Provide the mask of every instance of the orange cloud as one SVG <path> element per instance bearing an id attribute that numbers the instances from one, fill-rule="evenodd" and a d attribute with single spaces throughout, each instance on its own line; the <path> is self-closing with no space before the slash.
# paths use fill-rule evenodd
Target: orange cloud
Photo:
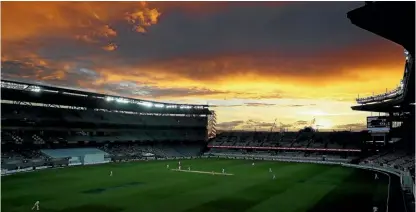
<path id="1" fill-rule="evenodd" d="M 306 58 L 289 58 L 280 53 L 269 53 L 229 55 L 217 55 L 202 57 L 193 57 L 153 61 L 132 65 L 117 65 L 117 68 L 110 65 L 97 69 L 110 81 L 134 80 L 151 82 L 165 87 L 173 82 L 179 85 L 212 87 L 237 93 L 249 90 L 254 91 L 251 96 L 272 96 L 277 91 L 282 91 L 290 96 L 307 97 L 343 98 L 347 100 L 352 100 L 359 94 L 368 94 L 373 92 L 383 92 L 387 88 L 394 88 L 399 82 L 403 75 L 404 59 L 401 54 L 402 48 L 391 44 L 374 43 L 367 46 L 371 51 L 362 51 L 360 47 L 351 47 L 332 52 L 325 52 Z M 152 75 L 152 79 L 147 78 Z"/>
<path id="2" fill-rule="evenodd" d="M 361 121 L 365 121 L 365 114 L 352 113 L 350 108 L 357 94 L 367 95 L 373 92 L 378 93 L 394 87 L 403 75 L 404 58 L 402 48 L 387 42 L 365 43 L 342 49 L 336 46 L 332 51 L 323 51 L 299 56 L 291 55 L 285 50 L 258 52 L 249 50 L 241 52 L 214 51 L 210 54 L 187 52 L 183 54 L 163 54 L 166 49 L 158 50 L 155 58 L 150 57 L 143 59 L 131 52 L 123 52 L 127 45 L 118 44 L 122 35 L 119 23 L 127 23 L 133 32 L 145 33 L 151 30 L 169 10 L 186 12 L 189 18 L 217 12 L 223 12 L 236 5 L 252 6 L 250 2 L 73 2 L 2 2 L 1 26 L 2 46 L 2 77 L 47 81 L 54 84 L 140 98 L 157 98 L 161 100 L 173 100 L 192 103 L 206 103 L 211 100 L 235 103 L 239 107 L 214 107 L 218 115 L 218 122 L 227 122 L 235 124 L 270 127 L 276 117 L 285 125 L 293 125 L 301 120 L 311 120 L 317 116 L 317 124 L 336 129 L 361 125 Z M 59 46 L 49 45 L 49 41 L 54 38 L 60 41 L 82 42 L 82 45 L 74 46 L 73 52 L 61 57 L 53 57 Z M 146 54 L 155 50 L 151 48 L 160 40 L 156 40 L 155 44 L 142 46 L 143 39 L 131 46 L 141 50 Z M 233 99 L 255 100 L 259 103 L 237 102 Z M 282 2 L 269 2 L 262 5 L 279 6 Z M 279 105 L 307 105 L 303 107 L 279 107 Z M 181 37 L 183 43 L 187 44 L 187 37 Z M 141 92 L 147 90 L 154 92 L 149 94 Z M 130 86 L 120 86 L 129 82 Z"/>
<path id="3" fill-rule="evenodd" d="M 373 92 L 378 93 L 394 87 L 398 84 L 403 75 L 404 59 L 400 53 L 402 48 L 392 45 L 383 45 L 377 43 L 367 47 L 377 54 L 361 51 L 357 48 L 343 49 L 336 52 L 323 53 L 312 58 L 297 58 L 289 59 L 277 53 L 272 54 L 230 55 L 206 57 L 195 57 L 146 62 L 139 64 L 123 63 L 118 56 L 113 54 L 106 56 L 91 56 L 81 60 L 94 61 L 95 65 L 89 68 L 100 74 L 100 78 L 94 78 L 94 90 L 106 84 L 127 81 L 149 84 L 162 88 L 178 89 L 183 88 L 193 88 L 210 89 L 215 88 L 216 92 L 204 94 L 204 98 L 224 99 L 235 98 L 252 98 L 256 99 L 279 98 L 316 98 L 333 99 L 345 101 L 352 101 L 359 95 L 367 95 Z M 76 61 L 68 62 L 53 61 L 31 54 L 30 59 L 21 62 L 26 66 L 36 70 L 39 66 L 47 68 L 49 72 L 36 72 L 34 77 L 39 80 L 64 80 L 69 77 L 68 71 L 76 67 Z M 118 46 L 112 43 L 102 47 L 105 51 L 114 51 Z M 166 98 L 180 98 L 185 97 L 200 98 L 199 93 L 194 95 L 163 97 Z M 85 79 L 81 78 L 76 81 L 77 85 L 87 80 L 86 87 L 91 86 L 91 79 Z M 1 61 L 13 61 L 4 56 Z"/>
<path id="4" fill-rule="evenodd" d="M 101 39 L 108 39 L 117 36 L 117 32 L 110 26 L 111 22 L 123 20 L 128 16 L 128 22 L 133 25 L 133 29 L 140 28 L 142 33 L 146 32 L 150 26 L 156 24 L 161 13 L 155 8 L 148 8 L 148 4 L 137 2 L 125 2 L 121 3 L 117 2 L 2 2 L 1 25 L 2 46 L 7 46 L 9 42 L 18 42 L 27 39 L 33 39 L 41 37 L 71 37 L 89 43 L 99 43 Z"/>
<path id="5" fill-rule="evenodd" d="M 113 43 L 111 43 L 103 47 L 104 50 L 109 51 L 113 51 L 117 49 L 117 45 Z"/>
<path id="6" fill-rule="evenodd" d="M 134 26 L 133 29 L 138 32 L 142 33 L 146 33 L 146 28 L 157 23 L 159 18 L 161 14 L 157 9 L 153 9 L 143 8 L 130 13 L 127 13 L 125 19 Z M 148 4 L 142 4 L 144 7 Z"/>
<path id="7" fill-rule="evenodd" d="M 145 3 L 131 2 L 2 2 L 2 44 L 3 50 L 2 61 L 12 61 L 19 60 L 22 64 L 35 70 L 35 78 L 44 80 L 57 79 L 63 80 L 69 76 L 68 71 L 75 66 L 77 55 L 67 61 L 55 61 L 44 58 L 26 48 L 25 40 L 46 36 L 63 36 L 94 45 L 106 51 L 116 51 L 107 57 L 92 55 L 82 56 L 81 61 L 90 61 L 94 64 L 91 68 L 102 76 L 97 79 L 97 84 L 103 85 L 110 82 L 127 81 L 144 82 L 164 88 L 178 88 L 182 87 L 213 88 L 222 91 L 211 94 L 213 98 L 243 97 L 247 98 L 316 97 L 352 100 L 359 94 L 364 95 L 373 92 L 381 92 L 396 85 L 402 76 L 404 59 L 401 53 L 403 48 L 387 43 L 371 43 L 366 46 L 355 46 L 330 52 L 323 52 L 307 57 L 288 57 L 285 52 L 252 52 L 228 53 L 199 56 L 190 55 L 160 60 L 142 61 L 136 64 L 126 63 L 123 55 L 117 55 L 118 44 L 112 40 L 119 34 L 110 24 L 114 21 L 127 21 L 136 32 L 145 33 L 152 25 L 157 24 L 162 13 L 169 8 L 178 8 L 192 12 L 222 10 L 238 3 L 219 2 L 214 4 L 203 2 L 194 3 L 160 2 Z M 48 72 L 36 71 L 47 67 Z M 18 41 L 19 45 L 10 45 Z M 79 78 L 78 84 L 84 80 Z"/>

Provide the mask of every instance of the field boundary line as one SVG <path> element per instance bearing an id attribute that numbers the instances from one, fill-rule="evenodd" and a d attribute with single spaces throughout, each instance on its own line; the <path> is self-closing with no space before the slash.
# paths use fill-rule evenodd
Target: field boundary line
<path id="1" fill-rule="evenodd" d="M 376 172 L 381 173 L 387 175 L 389 180 L 388 184 L 387 195 L 386 212 L 390 211 L 389 210 L 389 204 L 390 194 L 391 180 L 391 176 L 389 175 L 393 174 L 397 176 L 397 174 L 389 172 L 388 170 L 383 170 L 373 167 L 368 167 L 356 165 L 350 164 L 342 164 L 342 166 L 356 168 L 373 171 Z"/>
<path id="2" fill-rule="evenodd" d="M 385 172 L 380 170 L 373 169 L 373 171 L 374 171 L 387 175 L 389 180 L 388 181 L 387 197 L 386 208 L 386 212 L 390 211 L 389 210 L 389 204 L 390 192 L 391 182 L 391 178 L 390 173 Z"/>
<path id="3" fill-rule="evenodd" d="M 387 201 L 386 208 L 386 212 L 390 211 L 389 210 L 389 204 L 390 190 L 391 178 L 390 174 L 386 173 L 385 173 L 388 177 L 389 178 L 388 187 Z"/>
<path id="4" fill-rule="evenodd" d="M 171 171 L 187 172 L 190 173 L 206 174 L 217 175 L 232 176 L 235 174 L 229 173 L 215 172 L 211 171 L 213 172 L 205 171 L 199 171 L 189 170 L 171 169 Z"/>

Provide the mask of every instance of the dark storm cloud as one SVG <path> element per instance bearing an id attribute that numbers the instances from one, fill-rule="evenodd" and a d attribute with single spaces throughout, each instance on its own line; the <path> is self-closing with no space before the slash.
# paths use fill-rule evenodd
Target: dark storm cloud
<path id="1" fill-rule="evenodd" d="M 66 70 L 58 70 L 52 66 L 44 64 L 35 64 L 32 60 L 28 60 L 10 61 L 2 61 L 2 70 L 1 74 L 2 78 L 29 82 L 32 81 L 37 81 L 38 83 L 43 81 L 47 81 L 47 84 L 53 85 L 64 86 L 69 86 L 69 87 L 81 85 L 84 82 L 94 82 L 102 77 L 100 74 L 93 70 L 81 67 L 78 66 L 78 65 L 70 67 Z"/>
<path id="2" fill-rule="evenodd" d="M 148 34 L 143 36 L 124 30 L 118 30 L 119 34 L 115 41 L 119 45 L 118 53 L 128 60 L 141 61 L 182 57 L 194 57 L 200 55 L 211 55 L 228 53 L 282 51 L 288 56 L 304 57 L 319 51 L 331 50 L 348 46 L 377 37 L 352 25 L 346 17 L 348 11 L 362 4 L 358 2 L 320 2 L 300 3 L 296 2 L 284 6 L 266 7 L 261 3 L 249 6 L 245 5 L 236 6 L 231 9 L 220 10 L 205 16 L 189 17 L 189 15 L 180 11 L 169 12 L 162 16 L 160 23 L 152 27 Z M 121 22 L 118 27 L 123 28 Z"/>
<path id="3" fill-rule="evenodd" d="M 130 82 L 126 81 L 122 82 L 107 84 L 101 87 L 104 90 L 116 93 L 120 95 L 132 96 L 141 97 L 150 97 L 154 98 L 169 97 L 194 96 L 202 96 L 220 94 L 226 93 L 226 92 L 207 89 L 195 88 L 163 88 L 155 86 L 151 86 L 144 84 L 141 85 L 140 82 Z"/>
<path id="4" fill-rule="evenodd" d="M 86 8 L 85 4 L 59 3 L 44 3 L 42 8 L 49 5 L 51 9 L 44 13 L 38 10 L 24 10 L 28 7 L 21 4 L 20 16 L 27 14 L 29 18 L 19 19 L 17 28 L 13 22 L 14 14 L 9 11 L 7 41 L 2 42 L 2 63 L 20 61 L 22 67 L 17 75 L 17 69 L 11 66 L 3 67 L 4 77 L 24 77 L 68 86 L 81 87 L 119 93 L 124 95 L 140 95 L 156 97 L 163 97 L 170 95 L 174 97 L 214 95 L 230 98 L 250 98 L 254 100 L 270 98 L 285 98 L 292 97 L 279 90 L 263 92 L 219 91 L 205 85 L 219 82 L 230 85 L 234 82 L 257 82 L 252 77 L 260 77 L 259 81 L 278 81 L 283 84 L 297 80 L 320 86 L 324 83 L 332 83 L 336 80 L 360 79 L 356 71 L 361 69 L 365 64 L 373 69 L 381 57 L 388 58 L 397 51 L 385 51 L 384 45 L 376 45 L 363 53 L 361 45 L 381 39 L 352 25 L 346 17 L 346 12 L 363 4 L 355 2 L 292 2 L 281 5 L 254 2 L 249 4 L 234 4 L 216 8 L 216 3 L 206 3 L 210 9 L 202 15 L 179 7 L 160 7 L 161 16 L 148 28 L 146 33 L 139 33 L 132 30 L 132 25 L 123 18 L 124 12 L 137 5 L 111 3 L 101 8 L 102 3 Z M 140 87 L 129 90 L 117 85 L 118 81 L 131 79 L 142 80 Z M 44 16 L 49 13 L 60 14 L 62 20 L 46 20 Z M 91 13 L 91 8 L 97 9 L 102 19 L 94 17 Z M 109 44 L 114 44 L 118 47 L 110 51 L 103 49 Z M 39 60 L 47 61 L 42 67 L 26 64 L 38 64 Z M 243 106 L 273 106 L 275 105 L 249 104 Z M 79 21 L 91 22 L 87 27 Z M 184 83 L 178 89 L 176 83 Z M 287 107 L 300 107 L 300 105 L 293 105 Z M 204 10 L 205 6 L 196 8 Z"/>
<path id="5" fill-rule="evenodd" d="M 101 38 L 99 47 L 94 45 L 65 37 L 59 37 L 45 36 L 35 42 L 32 48 L 37 50 L 42 57 L 57 60 L 80 60 L 92 55 L 110 56 L 115 57 L 110 61 L 103 60 L 97 65 L 112 64 L 118 64 L 122 65 L 145 62 L 151 63 L 155 60 L 162 60 L 172 58 L 190 57 L 222 54 L 266 52 L 285 52 L 286 57 L 306 57 L 319 51 L 328 51 L 362 42 L 367 39 L 375 39 L 373 35 L 353 26 L 346 17 L 346 12 L 360 5 L 360 2 L 338 2 L 302 3 L 296 2 L 282 6 L 268 7 L 261 3 L 250 5 L 238 5 L 229 9 L 220 10 L 209 15 L 193 17 L 186 13 L 179 11 L 166 12 L 159 23 L 151 28 L 147 34 L 142 35 L 127 29 L 131 28 L 125 21 L 115 21 L 110 24 L 117 32 L 117 36 L 108 38 Z M 106 52 L 101 49 L 102 46 L 114 42 L 118 47 L 116 52 Z"/>

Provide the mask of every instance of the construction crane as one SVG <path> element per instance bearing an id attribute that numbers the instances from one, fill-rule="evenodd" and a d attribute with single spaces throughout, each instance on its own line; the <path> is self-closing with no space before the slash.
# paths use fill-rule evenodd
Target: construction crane
<path id="1" fill-rule="evenodd" d="M 313 127 L 314 126 L 316 121 L 315 117 L 314 117 L 311 122 L 311 125 L 310 125 L 312 129 Z"/>
<path id="2" fill-rule="evenodd" d="M 276 126 L 277 117 L 274 121 L 274 122 L 270 130 L 270 132 L 273 132 L 273 130 Z"/>

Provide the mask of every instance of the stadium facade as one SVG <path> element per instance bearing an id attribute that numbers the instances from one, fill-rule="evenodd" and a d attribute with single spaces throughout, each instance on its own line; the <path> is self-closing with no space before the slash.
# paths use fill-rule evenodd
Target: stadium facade
<path id="1" fill-rule="evenodd" d="M 2 146 L 3 152 L 7 152 L 27 149 L 30 153 L 23 153 L 30 156 L 17 159 L 13 157 L 8 162 L 7 157 L 3 157 L 2 164 L 14 168 L 32 166 L 24 161 L 31 158 L 30 155 L 39 156 L 47 152 L 39 152 L 40 149 L 75 147 L 87 147 L 91 146 L 100 147 L 111 145 L 119 142 L 127 144 L 136 143 L 156 145 L 162 142 L 173 145 L 181 143 L 192 144 L 200 147 L 204 145 L 209 137 L 215 136 L 215 126 L 216 122 L 215 113 L 209 110 L 208 105 L 173 104 L 135 99 L 49 86 L 17 82 L 18 81 L 1 80 Z M 60 163 L 69 164 L 68 157 L 56 157 Z M 159 156 L 151 151 L 146 151 L 149 156 Z M 80 157 L 78 162 L 84 160 Z M 47 162 L 43 160 L 36 163 Z"/>
<path id="2" fill-rule="evenodd" d="M 347 15 L 353 24 L 359 27 L 391 41 L 403 47 L 405 56 L 403 78 L 398 83 L 398 87 L 388 90 L 384 93 L 365 97 L 360 97 L 356 99 L 357 105 L 352 107 L 353 110 L 379 113 L 379 116 L 367 117 L 367 128 L 372 138 L 370 143 L 377 143 L 387 145 L 394 143 L 399 143 L 409 149 L 414 149 L 415 145 L 415 136 L 414 132 L 415 126 L 415 67 L 414 63 L 415 59 L 415 2 L 367 2 L 365 6 L 350 11 Z M 394 14 L 393 16 L 388 14 Z"/>

